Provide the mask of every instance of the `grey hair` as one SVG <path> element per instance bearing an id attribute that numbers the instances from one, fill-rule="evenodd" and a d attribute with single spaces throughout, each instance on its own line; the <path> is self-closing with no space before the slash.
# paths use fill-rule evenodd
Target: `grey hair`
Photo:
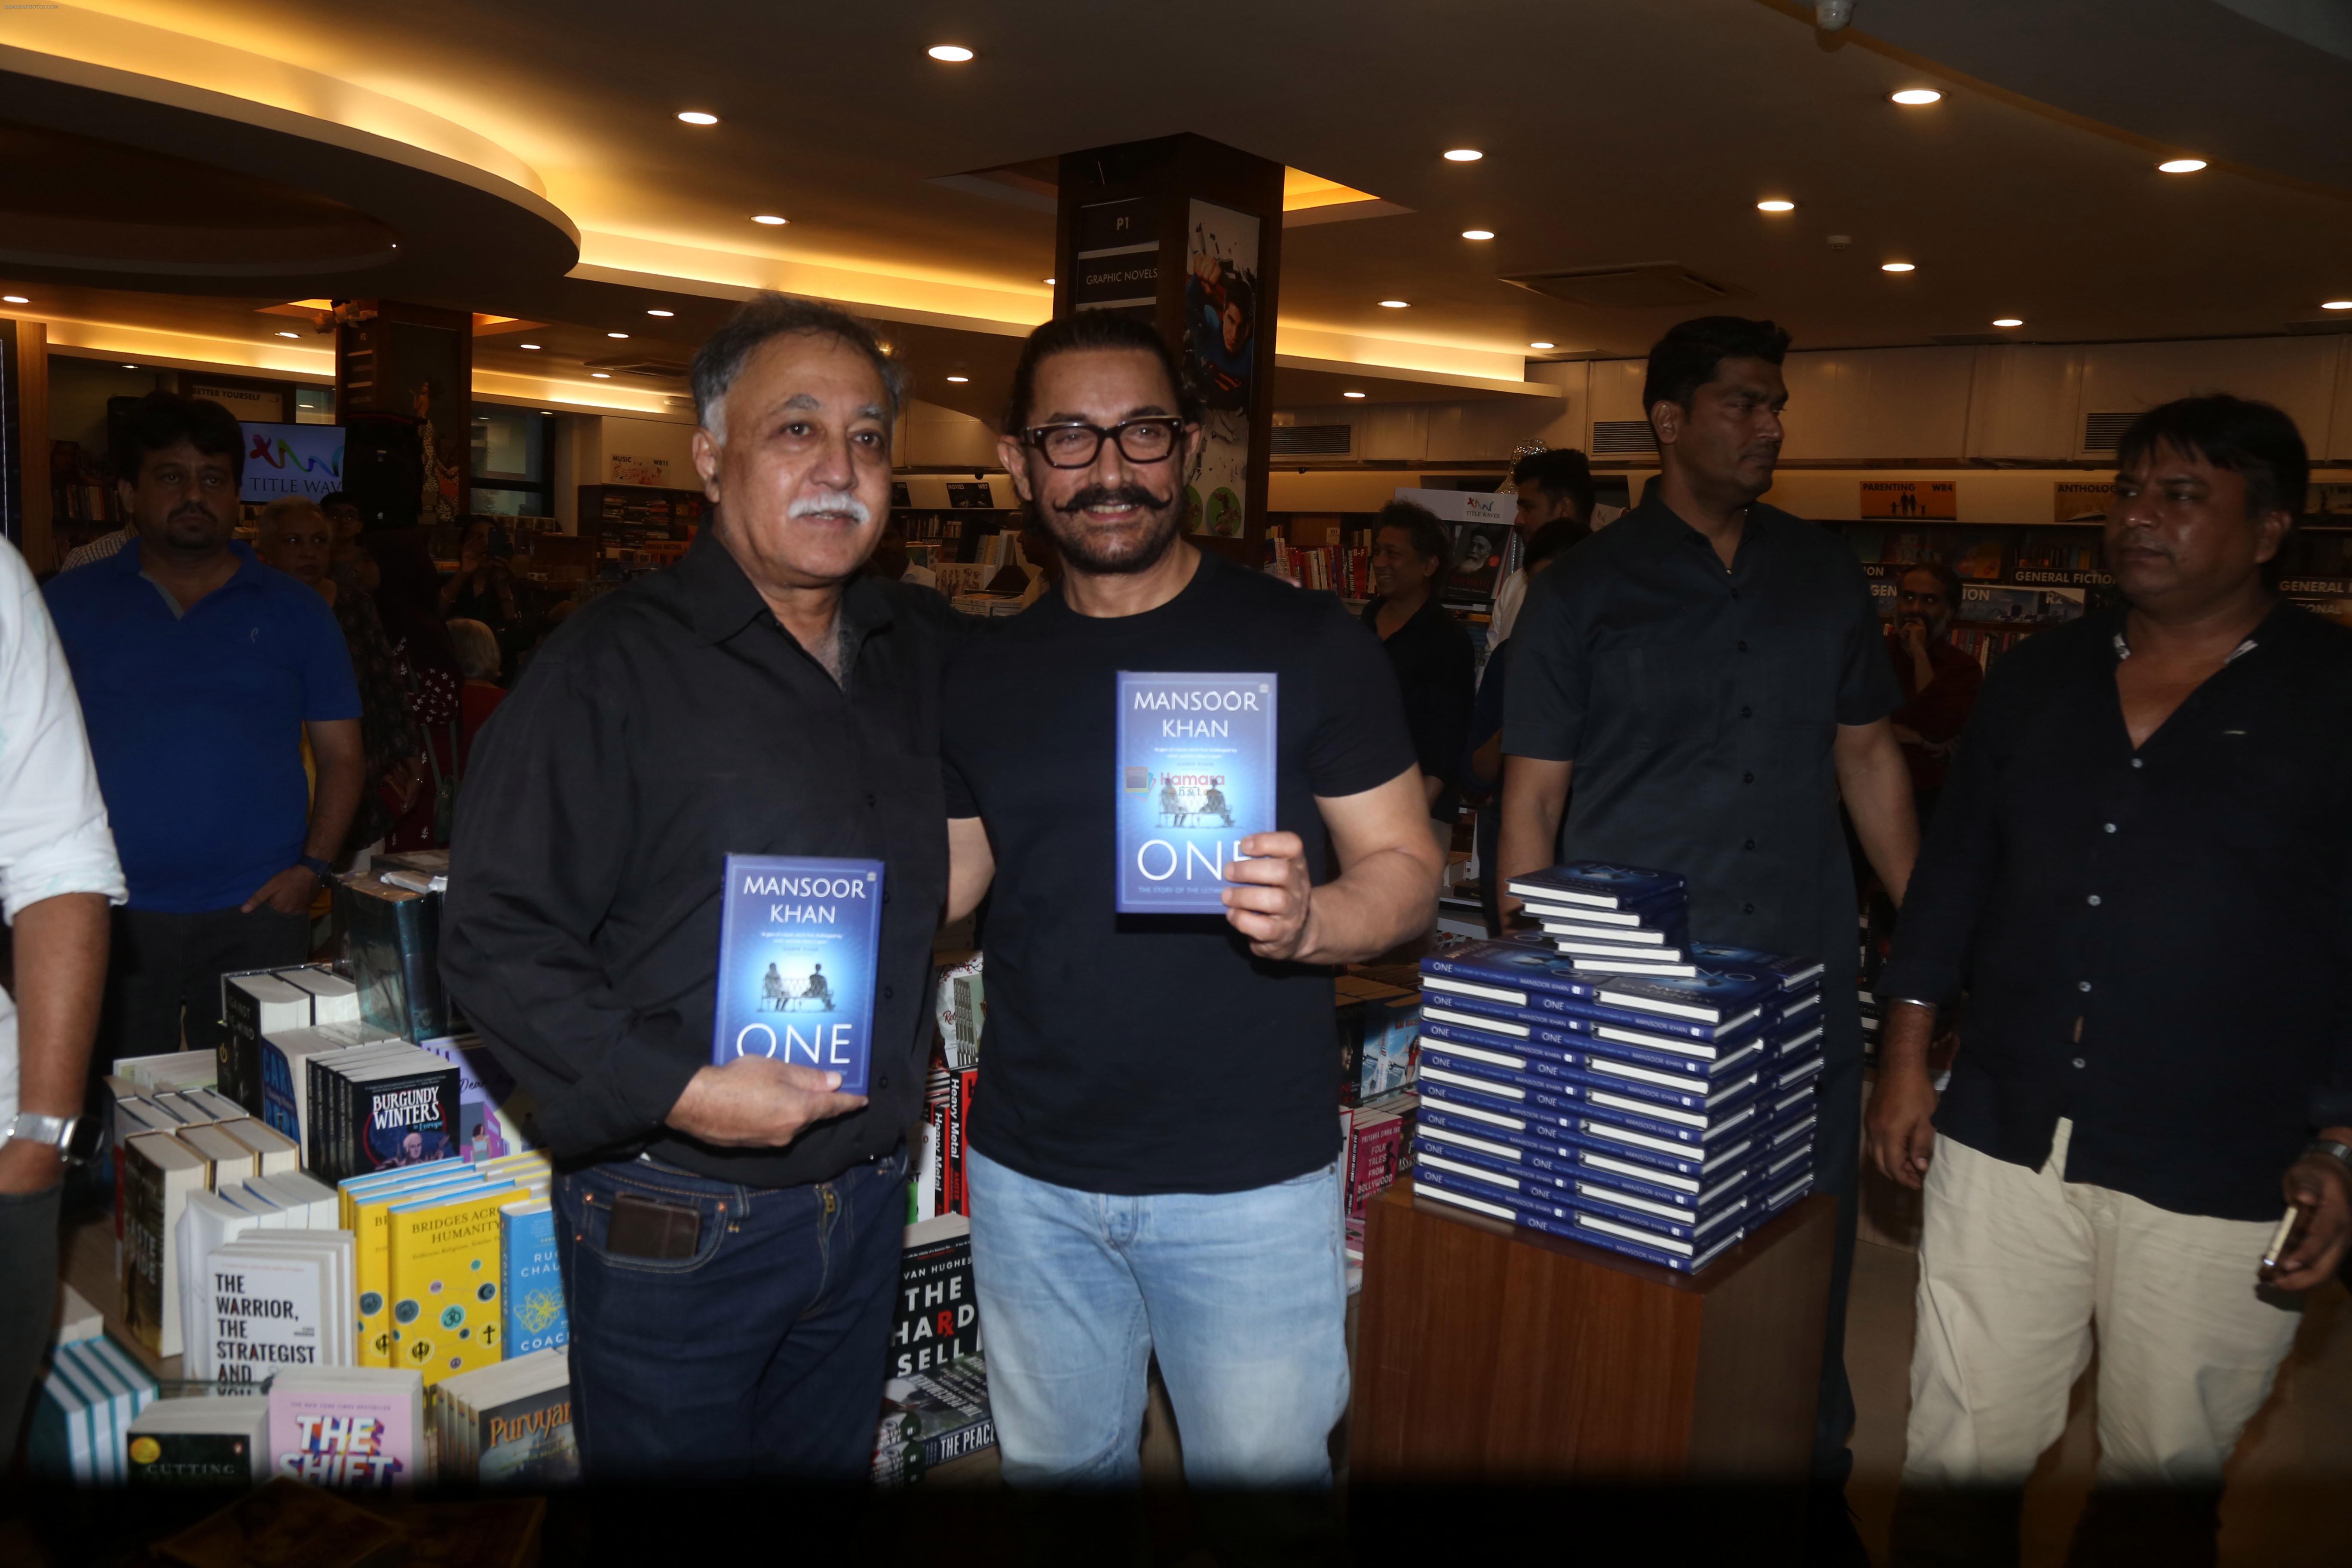
<path id="1" fill-rule="evenodd" d="M 264 528 L 277 525 L 299 514 L 312 514 L 325 521 L 323 510 L 316 500 L 306 495 L 287 495 L 274 499 L 263 507 L 257 521 Z"/>
<path id="2" fill-rule="evenodd" d="M 457 654 L 462 675 L 467 679 L 491 679 L 498 676 L 503 661 L 496 635 L 488 625 L 477 620 L 457 618 L 446 621 L 446 629 Z"/>
<path id="3" fill-rule="evenodd" d="M 884 386 L 888 418 L 895 423 L 905 395 L 905 377 L 899 366 L 887 354 L 870 329 L 851 315 L 821 302 L 762 291 L 743 301 L 728 322 L 703 343 L 692 361 L 691 380 L 698 424 L 722 446 L 726 439 L 723 400 L 751 353 L 776 337 L 793 333 L 814 333 L 829 336 L 866 355 Z"/>

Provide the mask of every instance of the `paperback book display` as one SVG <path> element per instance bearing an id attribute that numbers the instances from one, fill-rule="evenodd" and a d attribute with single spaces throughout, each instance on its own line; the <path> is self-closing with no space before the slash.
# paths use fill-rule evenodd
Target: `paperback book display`
<path id="1" fill-rule="evenodd" d="M 860 1095 L 867 1092 L 884 870 L 879 861 L 729 855 L 725 861 L 721 937 L 712 1059 L 719 1066 L 748 1054 L 841 1073 L 840 1093 Z"/>
<path id="2" fill-rule="evenodd" d="M 899 1290 L 892 1330 L 891 1367 L 877 1436 L 871 1476 L 877 1484 L 899 1485 L 919 1481 L 927 1471 L 942 1463 L 992 1447 L 995 1443 L 971 1269 L 968 1218 L 953 1214 L 907 1227 Z"/>
<path id="3" fill-rule="evenodd" d="M 1689 942 L 1684 882 L 1673 874 L 1579 862 L 1507 884 L 1515 894 L 1549 909 L 1632 918 L 1686 955 L 1689 974 L 1586 966 L 1548 931 L 1451 947 L 1424 959 L 1413 1185 L 1417 1194 L 1691 1273 L 1812 1188 L 1815 1083 L 1822 1066 L 1820 961 Z"/>

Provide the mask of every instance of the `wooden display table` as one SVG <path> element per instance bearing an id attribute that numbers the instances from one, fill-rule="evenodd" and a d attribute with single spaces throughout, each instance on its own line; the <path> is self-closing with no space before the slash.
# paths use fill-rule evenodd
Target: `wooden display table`
<path id="1" fill-rule="evenodd" d="M 1400 1480 L 1589 1479 L 1802 1480 L 1811 1458 L 1834 1230 L 1834 1199 L 1808 1197 L 1694 1277 L 1413 1196 L 1403 1181 L 1370 1205 L 1351 1446 L 1358 1478 Z"/>

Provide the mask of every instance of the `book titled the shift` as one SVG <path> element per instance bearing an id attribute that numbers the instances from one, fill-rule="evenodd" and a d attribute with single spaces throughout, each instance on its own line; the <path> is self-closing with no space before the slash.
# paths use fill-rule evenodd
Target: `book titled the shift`
<path id="1" fill-rule="evenodd" d="M 729 855 L 726 863 L 712 1060 L 721 1066 L 747 1054 L 841 1074 L 839 1093 L 867 1093 L 883 892 L 883 865 L 874 860 Z"/>
<path id="2" fill-rule="evenodd" d="M 1118 706 L 1116 910 L 1120 913 L 1223 914 L 1223 866 L 1239 858 L 1242 839 L 1276 829 L 1277 677 L 1272 673 L 1183 673 L 1120 671 L 1117 679 Z"/>

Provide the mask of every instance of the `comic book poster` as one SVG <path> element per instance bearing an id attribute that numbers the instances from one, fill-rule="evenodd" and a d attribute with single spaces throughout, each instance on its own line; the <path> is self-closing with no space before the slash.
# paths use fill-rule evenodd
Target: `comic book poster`
<path id="1" fill-rule="evenodd" d="M 1196 198 L 1190 205 L 1182 362 L 1186 387 L 1202 409 L 1206 439 L 1199 469 L 1187 492 L 1188 531 L 1238 538 L 1244 534 L 1252 411 L 1258 393 L 1253 375 L 1259 331 L 1269 327 L 1259 317 L 1259 219 Z"/>

